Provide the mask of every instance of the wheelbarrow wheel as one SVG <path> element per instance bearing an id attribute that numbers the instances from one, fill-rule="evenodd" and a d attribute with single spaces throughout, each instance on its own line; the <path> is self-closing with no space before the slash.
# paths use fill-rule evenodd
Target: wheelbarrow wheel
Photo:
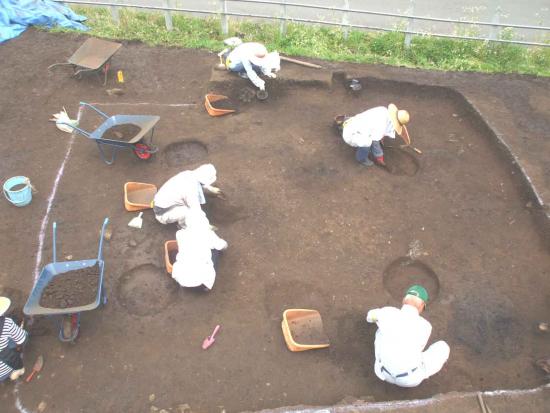
<path id="1" fill-rule="evenodd" d="M 142 143 L 138 143 L 134 145 L 133 153 L 140 159 L 143 160 L 148 160 L 152 157 L 152 153 L 153 153 L 152 149 L 149 145 Z"/>

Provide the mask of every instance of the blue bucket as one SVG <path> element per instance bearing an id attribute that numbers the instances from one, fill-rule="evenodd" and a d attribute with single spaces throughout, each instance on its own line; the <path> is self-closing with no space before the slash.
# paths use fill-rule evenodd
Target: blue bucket
<path id="1" fill-rule="evenodd" d="M 6 198 L 13 204 L 18 207 L 22 207 L 27 205 L 31 202 L 32 198 L 32 187 L 29 178 L 22 176 L 17 176 L 9 179 L 4 183 L 3 187 L 3 191 Z M 19 185 L 23 185 L 23 187 L 15 190 L 11 189 Z"/>

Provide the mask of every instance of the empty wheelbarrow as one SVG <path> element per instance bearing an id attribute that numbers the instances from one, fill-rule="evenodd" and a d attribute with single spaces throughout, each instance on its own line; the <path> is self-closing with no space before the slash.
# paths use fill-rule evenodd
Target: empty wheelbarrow
<path id="1" fill-rule="evenodd" d="M 154 132 L 154 128 L 160 119 L 160 116 L 144 115 L 121 115 L 109 116 L 90 104 L 84 102 L 80 102 L 78 118 L 79 122 L 82 115 L 83 110 L 87 107 L 92 109 L 104 119 L 103 123 L 99 127 L 93 131 L 89 132 L 75 125 L 69 125 L 78 133 L 96 142 L 99 150 L 101 159 L 107 164 L 111 165 L 114 161 L 119 149 L 131 149 L 139 159 L 145 160 L 150 159 L 152 155 L 159 150 L 152 144 Z M 129 127 L 130 132 L 134 131 L 131 136 L 127 136 L 125 140 L 119 140 L 124 136 L 117 138 L 115 128 Z M 112 148 L 109 158 L 105 152 L 104 146 L 111 146 Z"/>
<path id="2" fill-rule="evenodd" d="M 111 58 L 119 49 L 122 45 L 118 43 L 108 41 L 95 38 L 89 38 L 84 42 L 68 60 L 67 62 L 51 64 L 48 68 L 49 70 L 59 66 L 70 66 L 73 70 L 73 76 L 78 79 L 82 78 L 82 74 L 89 73 L 104 74 L 103 86 L 106 84 Z"/>
<path id="3" fill-rule="evenodd" d="M 105 289 L 103 285 L 105 265 L 102 254 L 104 231 L 110 219 L 105 218 L 101 231 L 97 258 L 83 260 L 56 262 L 56 222 L 53 223 L 53 262 L 48 264 L 42 269 L 36 282 L 23 309 L 24 314 L 31 316 L 42 315 L 56 317 L 59 321 L 59 339 L 64 342 L 73 341 L 77 338 L 80 326 L 80 313 L 96 309 L 107 302 Z M 97 281 L 95 296 L 89 303 L 78 303 L 74 306 L 56 305 L 52 308 L 42 302 L 43 296 L 46 289 L 57 277 L 69 275 L 84 269 L 93 269 L 97 266 L 98 275 L 90 280 Z M 65 297 L 56 296 L 52 298 L 57 302 L 65 301 Z M 73 284 L 77 290 L 79 288 L 78 284 Z M 87 281 L 83 279 L 82 285 Z"/>

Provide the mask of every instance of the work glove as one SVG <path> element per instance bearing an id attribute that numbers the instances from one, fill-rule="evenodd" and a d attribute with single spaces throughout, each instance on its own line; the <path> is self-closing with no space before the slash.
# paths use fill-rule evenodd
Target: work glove
<path id="1" fill-rule="evenodd" d="M 275 79 L 277 77 L 276 73 L 272 72 L 268 72 L 270 73 L 266 73 L 266 75 L 268 78 Z"/>
<path id="2" fill-rule="evenodd" d="M 375 323 L 378 321 L 377 317 L 376 310 L 369 310 L 367 314 L 366 321 L 370 323 Z"/>
<path id="3" fill-rule="evenodd" d="M 259 86 L 258 85 L 259 90 L 264 91 L 265 91 L 265 82 L 263 83 Z"/>

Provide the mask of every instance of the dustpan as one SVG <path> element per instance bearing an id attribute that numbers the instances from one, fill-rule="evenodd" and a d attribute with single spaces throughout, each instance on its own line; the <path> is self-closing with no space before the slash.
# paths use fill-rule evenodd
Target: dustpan
<path id="1" fill-rule="evenodd" d="M 232 109 L 220 109 L 213 107 L 212 103 L 222 100 L 228 99 L 228 97 L 223 95 L 211 94 L 207 94 L 205 97 L 205 107 L 209 115 L 214 117 L 221 116 L 236 112 Z"/>
<path id="2" fill-rule="evenodd" d="M 290 351 L 296 352 L 317 349 L 326 348 L 330 345 L 329 340 L 324 331 L 321 316 L 317 310 L 303 309 L 286 309 L 283 314 L 282 329 L 286 344 Z"/>
<path id="3" fill-rule="evenodd" d="M 157 187 L 152 184 L 136 182 L 127 182 L 124 186 L 124 197 L 125 209 L 130 212 L 143 210 L 152 208 L 151 204 L 157 191 Z"/>

